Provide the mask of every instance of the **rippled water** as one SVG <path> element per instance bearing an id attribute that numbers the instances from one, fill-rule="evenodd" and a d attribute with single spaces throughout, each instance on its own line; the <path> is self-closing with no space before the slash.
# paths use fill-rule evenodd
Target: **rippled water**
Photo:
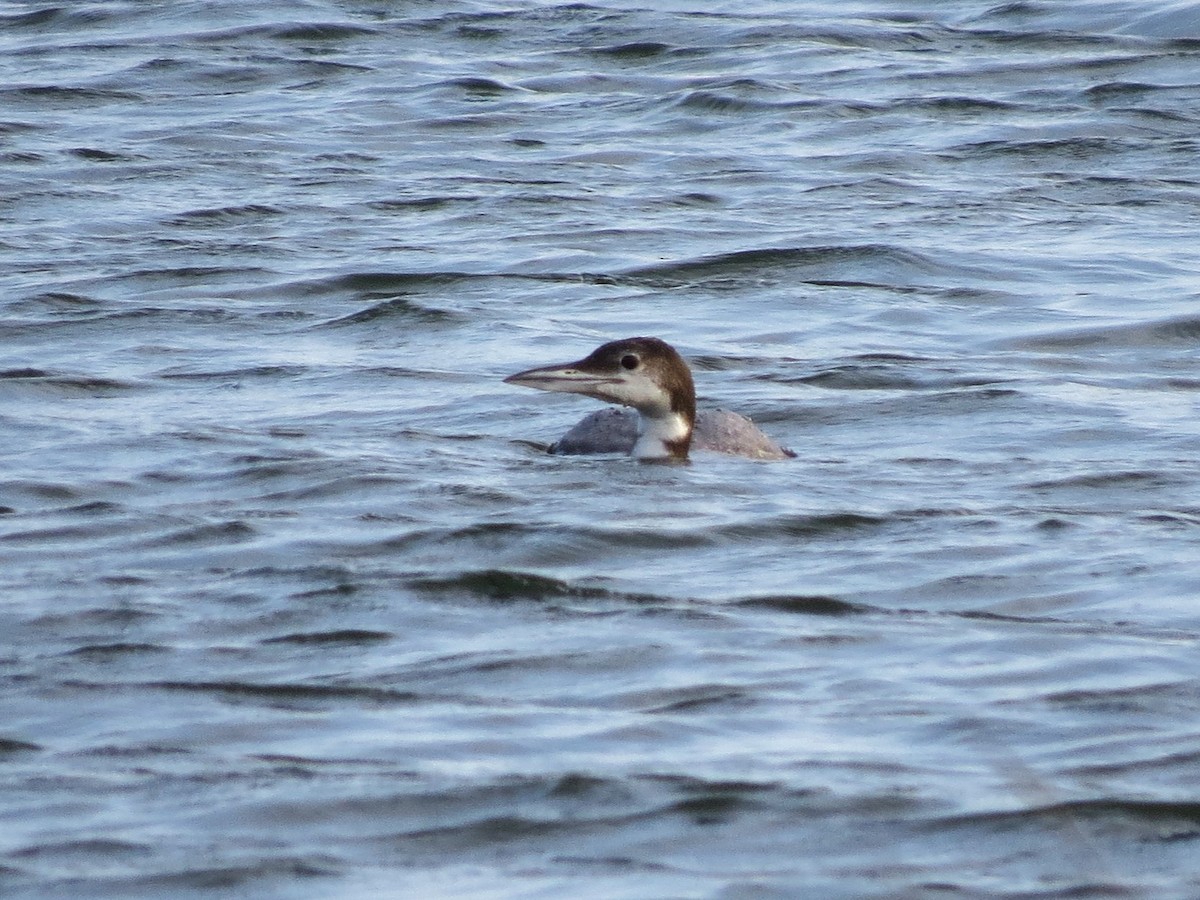
<path id="1" fill-rule="evenodd" d="M 1200 895 L 1200 257 L 1200 4 L 1132 2 L 570 3 L 0 3 L 0 797 L 0 892 L 12 897 L 165 895 L 597 897 L 1192 897 Z M 702 401 L 745 411 L 800 457 L 771 464 L 700 454 L 686 467 L 543 453 L 593 402 L 504 386 L 503 375 L 633 333 L 666 337 L 693 362 Z"/>

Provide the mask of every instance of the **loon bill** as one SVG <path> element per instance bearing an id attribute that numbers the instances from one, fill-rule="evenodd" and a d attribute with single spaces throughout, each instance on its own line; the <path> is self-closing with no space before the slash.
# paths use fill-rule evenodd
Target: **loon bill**
<path id="1" fill-rule="evenodd" d="M 761 459 L 784 459 L 796 455 L 774 442 L 745 417 L 726 410 L 696 411 L 694 382 L 688 365 L 672 346 L 655 337 L 632 337 L 605 343 L 580 361 L 528 369 L 505 378 L 504 382 L 547 391 L 574 393 L 636 409 L 636 413 L 612 408 L 591 414 L 571 429 L 551 448 L 552 452 L 571 454 L 623 452 L 641 459 L 686 459 L 691 448 Z"/>

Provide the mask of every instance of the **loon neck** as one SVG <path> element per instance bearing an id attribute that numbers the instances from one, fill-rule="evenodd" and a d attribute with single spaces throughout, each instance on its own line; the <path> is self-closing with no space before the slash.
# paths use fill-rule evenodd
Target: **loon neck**
<path id="1" fill-rule="evenodd" d="M 696 404 L 694 384 L 688 366 L 672 347 L 664 344 L 660 352 L 645 363 L 652 371 L 660 393 L 660 399 L 652 403 L 634 405 L 639 414 L 638 438 L 631 452 L 634 457 L 641 460 L 686 460 L 691 446 L 696 413 Z"/>
<path id="2" fill-rule="evenodd" d="M 690 418 L 685 412 L 671 410 L 661 415 L 650 415 L 639 410 L 639 432 L 631 453 L 636 458 L 642 460 L 687 460 L 692 436 L 694 412 Z"/>

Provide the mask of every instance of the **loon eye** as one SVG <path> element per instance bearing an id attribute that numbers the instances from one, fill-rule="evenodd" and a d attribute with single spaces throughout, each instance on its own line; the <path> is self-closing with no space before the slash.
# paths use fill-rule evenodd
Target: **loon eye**
<path id="1" fill-rule="evenodd" d="M 640 362 L 637 356 L 633 354 L 627 354 L 621 358 L 620 362 L 622 367 L 627 370 L 633 370 L 637 368 Z"/>

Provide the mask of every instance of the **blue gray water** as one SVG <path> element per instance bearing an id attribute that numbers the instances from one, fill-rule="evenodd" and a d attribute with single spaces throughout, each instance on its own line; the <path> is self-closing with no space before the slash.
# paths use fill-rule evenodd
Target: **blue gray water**
<path id="1" fill-rule="evenodd" d="M 0 893 L 6 896 L 505 897 L 1198 897 L 1200 881 L 1200 4 L 1140 0 L 724 3 L 308 2 L 45 3 L 0 3 Z M 693 362 L 702 402 L 742 410 L 800 455 L 781 464 L 699 454 L 687 467 L 545 454 L 543 449 L 595 403 L 505 386 L 502 376 L 634 333 L 666 337 Z"/>

